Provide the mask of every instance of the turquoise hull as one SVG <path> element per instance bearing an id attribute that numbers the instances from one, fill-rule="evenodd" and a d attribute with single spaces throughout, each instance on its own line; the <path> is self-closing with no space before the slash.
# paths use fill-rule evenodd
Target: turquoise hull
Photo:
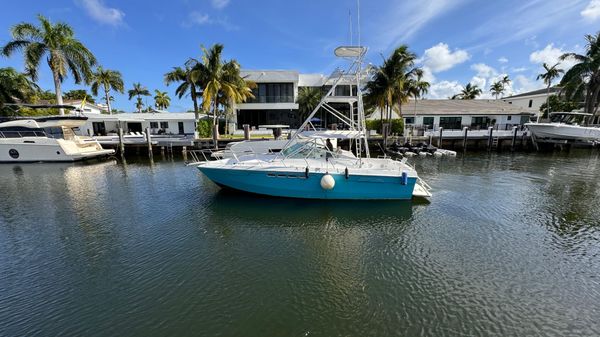
<path id="1" fill-rule="evenodd" d="M 335 187 L 330 190 L 323 189 L 320 184 L 321 178 L 326 173 L 312 172 L 306 177 L 304 173 L 288 172 L 278 172 L 254 170 L 241 170 L 204 167 L 200 165 L 198 169 L 217 185 L 246 192 L 280 197 L 316 199 L 329 199 L 380 200 L 384 199 L 399 200 L 411 199 L 416 181 L 415 177 L 409 177 L 406 184 L 401 183 L 401 177 L 392 177 L 357 175 L 351 175 L 347 178 L 342 174 L 331 174 L 335 181 Z"/>

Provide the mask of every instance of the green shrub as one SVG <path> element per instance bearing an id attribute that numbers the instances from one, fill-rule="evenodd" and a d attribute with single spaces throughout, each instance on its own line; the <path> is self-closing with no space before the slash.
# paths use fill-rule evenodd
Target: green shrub
<path id="1" fill-rule="evenodd" d="M 212 121 L 208 119 L 202 119 L 197 122 L 197 126 L 198 136 L 201 138 L 210 138 L 212 133 Z"/>
<path id="2" fill-rule="evenodd" d="M 391 129 L 390 133 L 395 134 L 402 135 L 404 130 L 404 120 L 402 119 L 392 119 L 391 122 Z M 381 125 L 382 125 L 381 120 L 377 119 L 378 120 L 367 120 L 366 122 L 366 126 L 367 130 L 376 130 L 380 134 L 382 130 Z"/>

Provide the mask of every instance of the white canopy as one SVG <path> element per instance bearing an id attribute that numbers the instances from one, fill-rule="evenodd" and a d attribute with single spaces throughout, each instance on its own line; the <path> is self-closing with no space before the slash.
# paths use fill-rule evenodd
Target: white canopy
<path id="1" fill-rule="evenodd" d="M 358 46 L 341 46 L 337 48 L 336 48 L 334 52 L 337 57 L 351 57 L 355 58 L 361 56 L 362 56 L 366 53 L 367 49 L 366 47 Z"/>
<path id="2" fill-rule="evenodd" d="M 323 131 L 303 131 L 300 135 L 301 137 L 316 138 L 320 138 L 324 139 L 328 138 L 337 139 L 354 139 L 360 137 L 361 133 L 356 130 L 325 130 Z"/>

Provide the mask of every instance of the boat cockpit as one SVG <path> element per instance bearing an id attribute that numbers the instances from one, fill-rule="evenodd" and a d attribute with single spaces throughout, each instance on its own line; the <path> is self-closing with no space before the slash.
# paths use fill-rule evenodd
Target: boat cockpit
<path id="1" fill-rule="evenodd" d="M 555 123 L 559 123 L 571 125 L 577 125 L 584 124 L 586 118 L 592 115 L 587 113 L 571 112 L 555 112 L 550 114 L 550 122 Z"/>

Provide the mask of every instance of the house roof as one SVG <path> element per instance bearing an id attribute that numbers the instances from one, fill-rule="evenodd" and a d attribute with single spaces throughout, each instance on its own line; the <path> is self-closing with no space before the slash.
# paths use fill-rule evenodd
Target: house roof
<path id="1" fill-rule="evenodd" d="M 273 82 L 271 83 L 287 82 L 285 83 L 293 82 L 297 82 L 300 74 L 296 71 L 282 70 L 242 70 L 240 73 L 242 77 L 247 78 L 245 79 L 259 83 Z"/>
<path id="2" fill-rule="evenodd" d="M 194 120 L 195 117 L 194 113 L 187 112 L 183 113 L 172 113 L 167 112 L 163 113 L 116 113 L 111 115 L 103 114 L 92 114 L 86 115 L 89 119 L 98 120 L 111 120 L 118 121 L 116 120 L 127 121 L 158 121 L 181 120 Z M 200 119 L 210 118 L 209 116 L 204 114 L 200 114 Z"/>
<path id="3" fill-rule="evenodd" d="M 520 98 L 529 96 L 540 95 L 546 95 L 548 91 L 547 87 L 546 88 L 540 89 L 527 92 L 515 95 L 502 98 L 503 100 L 516 98 Z M 560 92 L 563 88 L 556 86 L 550 88 L 550 93 L 556 93 Z"/>
<path id="4" fill-rule="evenodd" d="M 436 115 L 474 115 L 479 116 L 484 115 L 532 115 L 536 113 L 535 109 L 519 107 L 500 100 L 485 99 L 469 100 L 433 99 L 426 99 L 424 100 L 417 100 L 416 105 L 416 114 L 421 116 Z M 402 105 L 402 112 L 404 116 L 412 116 L 415 112 L 415 101 L 411 100 L 407 103 Z M 377 109 L 369 118 L 379 118 L 380 114 Z M 399 117 L 395 111 L 395 118 Z"/>

